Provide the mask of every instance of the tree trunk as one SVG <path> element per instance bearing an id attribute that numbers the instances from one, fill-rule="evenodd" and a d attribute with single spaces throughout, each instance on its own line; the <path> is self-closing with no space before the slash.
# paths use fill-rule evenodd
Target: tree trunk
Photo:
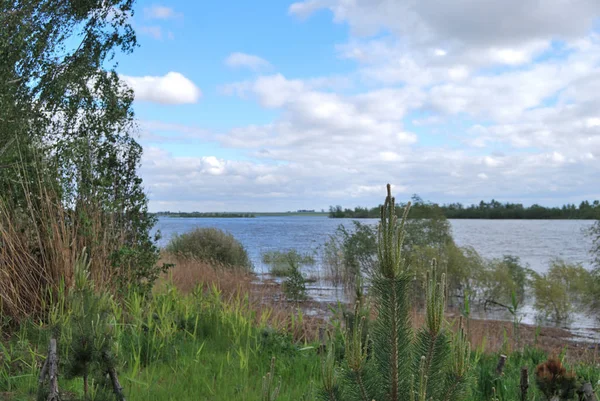
<path id="1" fill-rule="evenodd" d="M 503 374 L 503 371 L 507 357 L 506 355 L 500 355 L 496 370 L 497 375 L 499 376 Z"/>
<path id="2" fill-rule="evenodd" d="M 58 384 L 58 366 L 57 345 L 57 341 L 53 337 L 50 341 L 50 347 L 48 359 L 49 371 L 50 388 L 50 392 L 48 396 L 47 401 L 60 401 L 59 391 Z"/>
<path id="3" fill-rule="evenodd" d="M 528 373 L 528 369 L 526 366 L 521 368 L 521 377 L 520 381 L 521 397 L 521 401 L 526 401 L 527 399 L 527 395 L 529 384 Z"/>
<path id="4" fill-rule="evenodd" d="M 127 401 L 124 395 L 122 386 L 121 386 L 115 369 L 110 362 L 110 358 L 106 352 L 103 352 L 102 357 L 106 365 L 107 371 L 111 380 L 113 386 L 113 390 L 119 401 Z"/>
<path id="5" fill-rule="evenodd" d="M 47 357 L 42 366 L 39 377 L 38 381 L 38 385 L 41 387 L 43 384 L 48 374 L 48 372 L 49 358 Z"/>

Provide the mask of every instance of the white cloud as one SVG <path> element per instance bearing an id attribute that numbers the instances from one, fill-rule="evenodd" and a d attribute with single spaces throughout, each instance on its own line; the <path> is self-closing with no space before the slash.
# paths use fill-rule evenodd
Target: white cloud
<path id="1" fill-rule="evenodd" d="M 229 55 L 225 60 L 225 64 L 229 67 L 234 68 L 247 68 L 256 71 L 263 69 L 266 69 L 270 67 L 270 63 L 266 60 L 258 56 L 239 52 L 234 52 Z"/>
<path id="2" fill-rule="evenodd" d="M 535 39 L 568 38 L 577 37 L 587 33 L 593 22 L 600 12 L 600 3 L 595 0 L 546 0 L 542 7 L 538 1 L 530 0 L 508 0 L 501 2 L 494 0 L 456 0 L 441 3 L 435 0 L 379 0 L 375 3 L 371 0 L 343 0 L 321 1 L 311 0 L 293 4 L 290 8 L 290 13 L 306 17 L 320 8 L 329 8 L 333 13 L 335 22 L 347 22 L 357 35 L 371 35 L 387 29 L 398 35 L 411 36 L 411 41 L 425 43 L 438 41 L 466 43 L 472 46 L 489 45 L 503 46 Z"/>
<path id="3" fill-rule="evenodd" d="M 165 6 L 157 5 L 152 5 L 154 6 L 144 8 L 144 17 L 147 19 L 152 20 L 156 19 L 161 20 L 165 20 L 177 18 L 182 18 L 183 14 L 176 12 L 173 8 Z"/>
<path id="4" fill-rule="evenodd" d="M 335 46 L 338 57 L 357 64 L 356 71 L 340 76 L 326 75 L 302 79 L 274 73 L 224 85 L 218 89 L 225 94 L 238 96 L 273 112 L 277 117 L 263 124 L 242 124 L 225 132 L 210 132 L 197 127 L 153 123 L 143 131 L 143 141 L 155 145 L 167 140 L 216 142 L 230 157 L 216 157 L 210 153 L 195 157 L 182 157 L 152 148 L 144 158 L 143 173 L 155 204 L 210 208 L 218 193 L 220 210 L 274 210 L 284 203 L 287 209 L 321 207 L 336 204 L 348 206 L 377 204 L 385 194 L 385 182 L 395 183 L 399 200 L 415 192 L 430 200 L 473 202 L 490 198 L 536 202 L 544 198 L 593 198 L 600 170 L 600 38 L 590 27 L 600 15 L 600 3 L 595 0 L 547 0 L 541 8 L 532 0 L 457 0 L 441 4 L 432 0 L 314 0 L 291 4 L 288 13 L 304 19 L 323 7 L 330 10 L 334 22 L 349 24 L 350 34 L 346 44 Z M 225 62 L 230 66 L 261 70 L 269 64 L 257 56 L 234 52 Z M 160 100 L 137 88 L 135 95 Z"/>
<path id="5" fill-rule="evenodd" d="M 153 25 L 151 26 L 140 26 L 139 31 L 143 34 L 147 35 L 157 40 L 161 40 L 163 37 L 163 32 L 161 27 L 159 26 Z"/>
<path id="6" fill-rule="evenodd" d="M 486 166 L 491 167 L 498 167 L 502 165 L 503 163 L 501 159 L 489 156 L 485 156 L 487 157 L 484 157 L 483 162 Z"/>
<path id="7" fill-rule="evenodd" d="M 381 160 L 388 162 L 395 161 L 399 161 L 403 158 L 395 152 L 391 151 L 383 151 L 379 153 Z"/>
<path id="8" fill-rule="evenodd" d="M 308 1 L 298 2 L 291 4 L 288 10 L 289 14 L 291 14 L 303 19 L 308 17 L 313 14 L 317 10 L 326 6 L 328 2 L 321 0 L 306 0 Z"/>
<path id="9" fill-rule="evenodd" d="M 132 88 L 135 94 L 135 99 L 139 101 L 145 101 L 163 104 L 179 104 L 196 103 L 199 99 L 201 95 L 200 89 L 190 80 L 183 75 L 177 72 L 170 72 L 163 76 L 151 76 L 135 77 L 122 75 L 121 78 L 128 86 Z"/>

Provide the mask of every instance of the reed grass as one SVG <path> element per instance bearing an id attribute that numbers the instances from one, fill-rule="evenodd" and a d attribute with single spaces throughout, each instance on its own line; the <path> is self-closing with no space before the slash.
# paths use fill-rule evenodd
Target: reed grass
<path id="1" fill-rule="evenodd" d="M 201 261 L 188 260 L 177 265 L 159 281 L 150 299 L 133 292 L 121 299 L 110 297 L 111 312 L 109 321 L 113 340 L 113 349 L 118 361 L 117 370 L 128 400 L 257 400 L 262 398 L 263 378 L 271 371 L 271 357 L 275 357 L 274 376 L 281 385 L 277 400 L 315 400 L 322 373 L 316 323 L 290 304 L 272 300 L 276 286 L 265 286 L 264 290 L 255 287 L 252 276 L 213 266 Z M 472 400 L 489 400 L 493 391 L 502 400 L 517 400 L 521 366 L 528 366 L 530 373 L 551 354 L 562 359 L 579 375 L 596 384 L 600 377 L 598 352 L 590 349 L 584 363 L 578 363 L 573 349 L 564 350 L 559 346 L 552 350 L 544 350 L 533 339 L 533 328 L 522 329 L 523 347 L 518 349 L 511 339 L 512 323 L 508 322 L 503 326 L 472 320 L 470 338 L 478 360 L 474 367 L 475 380 L 471 387 Z M 28 400 L 37 388 L 37 377 L 46 354 L 48 340 L 54 328 L 61 327 L 59 341 L 61 360 L 68 360 L 73 315 L 67 300 L 68 289 L 62 281 L 43 325 L 32 319 L 23 320 L 17 331 L 12 331 L 10 338 L 0 341 L 0 399 Z M 82 379 L 70 379 L 60 376 L 60 387 L 67 399 L 81 399 L 83 395 Z M 503 375 L 499 378 L 494 374 L 500 353 L 508 355 Z M 424 319 L 422 311 L 412 310 L 413 324 L 420 325 Z M 531 382 L 530 399 L 543 399 Z M 451 328 L 457 327 L 456 317 L 447 316 Z M 163 260 L 170 263 L 174 260 L 172 255 L 164 254 Z"/>

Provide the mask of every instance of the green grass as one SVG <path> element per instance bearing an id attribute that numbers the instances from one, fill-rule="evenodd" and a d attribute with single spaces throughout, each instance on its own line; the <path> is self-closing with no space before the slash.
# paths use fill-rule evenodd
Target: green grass
<path id="1" fill-rule="evenodd" d="M 277 401 L 316 400 L 316 390 L 320 387 L 321 359 L 317 352 L 318 344 L 295 343 L 289 334 L 272 329 L 268 324 L 269 312 L 259 314 L 253 310 L 247 297 L 239 296 L 224 301 L 224 296 L 215 288 L 183 295 L 170 286 L 148 301 L 134 294 L 126 297 L 122 305 L 111 298 L 112 313 L 109 321 L 114 341 L 113 348 L 118 358 L 118 374 L 128 400 L 212 400 L 260 400 L 262 395 L 262 380 L 269 370 L 271 358 L 275 356 L 275 377 L 282 387 Z M 0 399 L 17 400 L 35 400 L 39 370 L 46 354 L 48 341 L 53 328 L 60 327 L 59 348 L 60 358 L 64 362 L 68 356 L 73 324 L 72 313 L 64 302 L 57 302 L 47 317 L 48 324 L 23 323 L 11 336 L 9 341 L 0 342 Z M 469 400 L 490 400 L 495 392 L 499 400 L 518 400 L 520 372 L 521 366 L 528 366 L 530 373 L 547 357 L 543 352 L 533 348 L 527 348 L 522 352 L 509 353 L 503 376 L 498 377 L 495 372 L 499 354 L 480 355 L 474 369 Z M 83 383 L 81 379 L 68 379 L 62 374 L 59 381 L 60 389 L 72 400 L 82 400 Z M 599 390 L 600 367 L 596 365 L 572 365 L 578 376 L 586 378 Z M 530 376 L 529 400 L 544 400 Z M 343 343 L 338 343 L 335 348 L 343 351 Z"/>
<path id="2" fill-rule="evenodd" d="M 318 379 L 320 365 L 315 346 L 310 344 L 295 344 L 287 334 L 275 331 L 267 325 L 268 314 L 257 316 L 250 307 L 248 299 L 240 296 L 225 303 L 216 288 L 206 294 L 200 291 L 185 297 L 171 287 L 164 293 L 157 295 L 149 302 L 135 295 L 127 297 L 125 309 L 114 303 L 111 326 L 114 339 L 114 351 L 118 356 L 118 373 L 128 400 L 261 400 L 263 376 L 269 371 L 271 358 L 275 356 L 275 375 L 281 382 L 281 394 L 278 400 L 301 400 L 311 394 L 311 383 Z M 73 325 L 69 311 L 59 315 L 54 314 L 49 325 L 39 326 L 32 323 L 24 324 L 0 350 L 0 400 L 4 391 L 14 400 L 31 400 L 37 389 L 37 379 L 41 362 L 45 358 L 51 328 L 60 326 L 59 353 L 63 362 L 68 358 L 71 326 Z M 71 399 L 82 399 L 82 379 L 66 379 L 63 374 L 59 382 L 61 391 L 71 394 Z"/>

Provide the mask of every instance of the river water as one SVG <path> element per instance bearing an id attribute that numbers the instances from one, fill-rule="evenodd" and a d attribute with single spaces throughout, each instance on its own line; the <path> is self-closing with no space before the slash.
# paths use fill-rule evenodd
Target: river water
<path id="1" fill-rule="evenodd" d="M 532 269 L 538 272 L 546 272 L 552 259 L 561 258 L 570 263 L 580 263 L 587 268 L 591 268 L 591 241 L 584 233 L 594 222 L 589 220 L 450 220 L 454 239 L 459 246 L 472 246 L 483 258 L 493 258 L 508 255 L 517 256 Z M 318 262 L 319 249 L 340 224 L 351 227 L 352 219 L 330 219 L 324 216 L 267 216 L 251 218 L 178 218 L 160 217 L 156 229 L 160 230 L 162 235 L 159 245 L 164 247 L 173 235 L 184 233 L 198 227 L 216 227 L 231 233 L 246 247 L 257 273 L 264 273 L 269 269 L 261 263 L 261 254 L 267 251 L 295 249 L 302 253 L 316 253 Z M 594 318 L 580 314 L 574 314 L 569 322 L 560 324 L 577 334 L 589 336 L 592 329 L 600 328 L 599 322 Z M 322 285 L 317 285 L 310 288 L 310 295 L 317 300 L 329 301 L 341 297 L 342 291 Z M 553 325 L 551 322 L 540 322 L 530 304 L 525 306 L 521 314 L 523 323 Z M 496 311 L 479 316 L 483 318 L 509 319 L 505 312 Z M 377 224 L 377 219 L 363 219 L 363 223 Z"/>

